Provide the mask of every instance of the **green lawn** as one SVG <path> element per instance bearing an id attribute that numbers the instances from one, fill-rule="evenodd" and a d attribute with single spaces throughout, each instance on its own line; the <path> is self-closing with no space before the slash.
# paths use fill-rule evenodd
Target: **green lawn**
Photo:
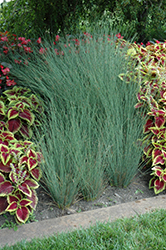
<path id="1" fill-rule="evenodd" d="M 68 233 L 62 233 L 58 235 L 47 238 L 41 239 L 35 239 L 30 242 L 23 241 L 11 247 L 7 246 L 0 249 L 7 250 L 25 250 L 23 249 L 30 250 L 35 249 L 42 250 L 51 249 L 49 250 L 59 249 L 57 250 L 66 249 L 91 249 L 112 249 L 116 250 L 120 249 L 131 250 L 162 250 L 166 249 L 166 210 L 161 209 L 143 215 L 139 215 L 132 218 L 119 219 L 115 222 L 103 224 L 97 222 L 96 226 L 91 227 L 85 230 L 78 230 Z"/>

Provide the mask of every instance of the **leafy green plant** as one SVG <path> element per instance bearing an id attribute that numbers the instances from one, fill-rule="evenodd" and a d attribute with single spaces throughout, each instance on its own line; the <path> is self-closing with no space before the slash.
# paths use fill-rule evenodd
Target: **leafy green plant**
<path id="1" fill-rule="evenodd" d="M 145 135 L 143 139 L 144 151 L 144 158 L 148 160 L 147 168 L 151 168 L 153 176 L 149 183 L 149 188 L 153 188 L 155 193 L 157 194 L 163 191 L 166 187 L 165 166 L 166 168 L 166 153 L 165 134 L 166 130 L 165 123 L 166 125 L 165 116 L 165 90 L 166 86 L 165 79 L 165 70 L 166 66 L 165 62 L 166 54 L 165 43 L 161 43 L 157 40 L 156 43 L 148 42 L 146 46 L 134 44 L 129 48 L 128 53 L 131 57 L 130 64 L 134 61 L 138 64 L 134 71 L 129 71 L 127 75 L 135 81 L 139 83 L 140 89 L 137 96 L 138 102 L 135 106 L 138 109 L 143 108 L 147 114 L 147 118 L 144 127 L 144 133 Z"/>
<path id="2" fill-rule="evenodd" d="M 38 123 L 36 119 L 35 121 L 35 114 L 39 113 L 43 111 L 41 104 L 39 104 L 39 100 L 38 99 L 34 94 L 30 93 L 30 91 L 31 90 L 20 87 L 16 87 L 16 86 L 11 89 L 4 92 L 2 97 L 0 97 L 0 113 L 1 123 L 3 122 L 4 127 L 8 130 L 16 135 L 18 139 L 23 137 L 24 138 L 31 138 L 32 136 L 32 125 L 36 124 L 37 125 Z"/>
<path id="3" fill-rule="evenodd" d="M 1 138 L 0 151 L 0 215 L 8 211 L 9 212 L 16 215 L 16 221 L 19 223 L 25 223 L 28 218 L 30 213 L 36 208 L 37 202 L 37 196 L 35 190 L 39 185 L 38 183 L 41 177 L 41 171 L 38 166 L 41 161 L 41 153 L 34 151 L 34 146 L 32 142 L 26 141 L 20 141 L 16 140 L 11 132 L 5 132 L 1 131 L 0 138 Z"/>

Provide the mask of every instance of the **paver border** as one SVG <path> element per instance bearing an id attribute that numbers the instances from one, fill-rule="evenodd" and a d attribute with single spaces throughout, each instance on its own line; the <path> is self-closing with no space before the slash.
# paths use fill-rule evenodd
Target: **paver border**
<path id="1" fill-rule="evenodd" d="M 79 213 L 60 217 L 52 219 L 49 219 L 37 222 L 33 222 L 28 224 L 23 225 L 19 225 L 17 231 L 8 228 L 0 229 L 0 247 L 4 247 L 7 243 L 10 246 L 14 244 L 23 240 L 29 241 L 34 238 L 38 238 L 47 237 L 57 233 L 66 232 L 72 231 L 76 229 L 87 228 L 92 225 L 94 225 L 98 222 L 111 222 L 119 218 L 131 217 L 139 214 L 143 214 L 151 211 L 157 209 L 166 209 L 166 195 L 161 195 L 150 198 L 146 198 L 139 200 L 112 206 L 105 208 L 101 208 L 84 212 Z"/>

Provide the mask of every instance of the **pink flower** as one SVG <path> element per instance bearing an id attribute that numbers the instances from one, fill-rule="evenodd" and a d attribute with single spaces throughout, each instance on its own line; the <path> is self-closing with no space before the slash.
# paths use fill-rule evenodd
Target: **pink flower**
<path id="1" fill-rule="evenodd" d="M 8 67 L 4 69 L 1 69 L 2 72 L 5 76 L 9 71 L 10 73 L 10 69 Z"/>
<path id="2" fill-rule="evenodd" d="M 8 38 L 6 37 L 1 37 L 1 41 L 3 41 L 7 42 L 8 40 Z"/>
<path id="3" fill-rule="evenodd" d="M 59 50 L 55 48 L 54 50 L 57 56 L 58 55 L 59 55 L 58 51 Z"/>
<path id="4" fill-rule="evenodd" d="M 18 43 L 17 45 L 18 47 L 22 47 L 22 44 Z"/>
<path id="5" fill-rule="evenodd" d="M 29 41 L 30 42 L 32 41 L 29 39 L 25 40 L 24 40 L 20 43 L 23 45 L 27 45 Z"/>
<path id="6" fill-rule="evenodd" d="M 33 52 L 30 47 L 25 47 L 24 45 L 24 51 L 27 52 L 32 53 Z"/>
<path id="7" fill-rule="evenodd" d="M 23 41 L 25 41 L 25 37 L 19 37 L 18 40 Z"/>
<path id="8" fill-rule="evenodd" d="M 7 87 L 8 86 L 12 86 L 16 85 L 16 82 L 13 80 L 7 79 L 6 82 Z"/>
<path id="9" fill-rule="evenodd" d="M 148 41 L 146 44 L 146 46 L 150 45 L 152 44 Z"/>
<path id="10" fill-rule="evenodd" d="M 119 33 L 115 35 L 117 36 L 116 37 L 120 39 L 121 38 L 122 39 L 124 37 L 120 35 L 122 34 Z"/>
<path id="11" fill-rule="evenodd" d="M 156 39 L 156 43 L 160 44 L 159 43 L 161 42 L 157 40 Z"/>
<path id="12" fill-rule="evenodd" d="M 20 60 L 21 61 L 14 59 L 14 62 L 18 64 L 21 64 L 22 61 Z"/>
<path id="13" fill-rule="evenodd" d="M 40 48 L 39 53 L 42 54 L 46 53 L 46 49 L 42 48 Z"/>
<path id="14" fill-rule="evenodd" d="M 37 43 L 39 43 L 40 45 L 41 41 L 41 37 L 39 37 L 37 41 Z"/>
<path id="15" fill-rule="evenodd" d="M 59 34 L 58 36 L 57 34 L 55 40 L 56 41 L 58 42 L 60 38 Z"/>

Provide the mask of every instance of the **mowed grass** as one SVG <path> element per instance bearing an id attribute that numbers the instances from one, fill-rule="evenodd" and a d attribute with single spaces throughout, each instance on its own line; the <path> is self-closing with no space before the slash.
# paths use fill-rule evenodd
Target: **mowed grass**
<path id="1" fill-rule="evenodd" d="M 110 223 L 96 223 L 96 225 L 89 228 L 85 230 L 84 229 L 72 231 L 74 232 L 62 233 L 48 238 L 38 239 L 34 239 L 30 242 L 23 241 L 14 245 L 10 247 L 6 246 L 0 249 L 7 250 L 15 250 L 19 249 L 24 250 L 24 249 L 29 250 L 35 249 L 42 250 L 51 250 L 58 249 L 56 250 L 67 249 L 71 250 L 74 249 L 106 249 L 127 250 L 131 249 L 136 250 L 161 250 L 166 249 L 166 210 L 162 209 L 160 210 L 156 210 L 152 212 L 130 218 L 119 219 L 114 222 Z"/>

